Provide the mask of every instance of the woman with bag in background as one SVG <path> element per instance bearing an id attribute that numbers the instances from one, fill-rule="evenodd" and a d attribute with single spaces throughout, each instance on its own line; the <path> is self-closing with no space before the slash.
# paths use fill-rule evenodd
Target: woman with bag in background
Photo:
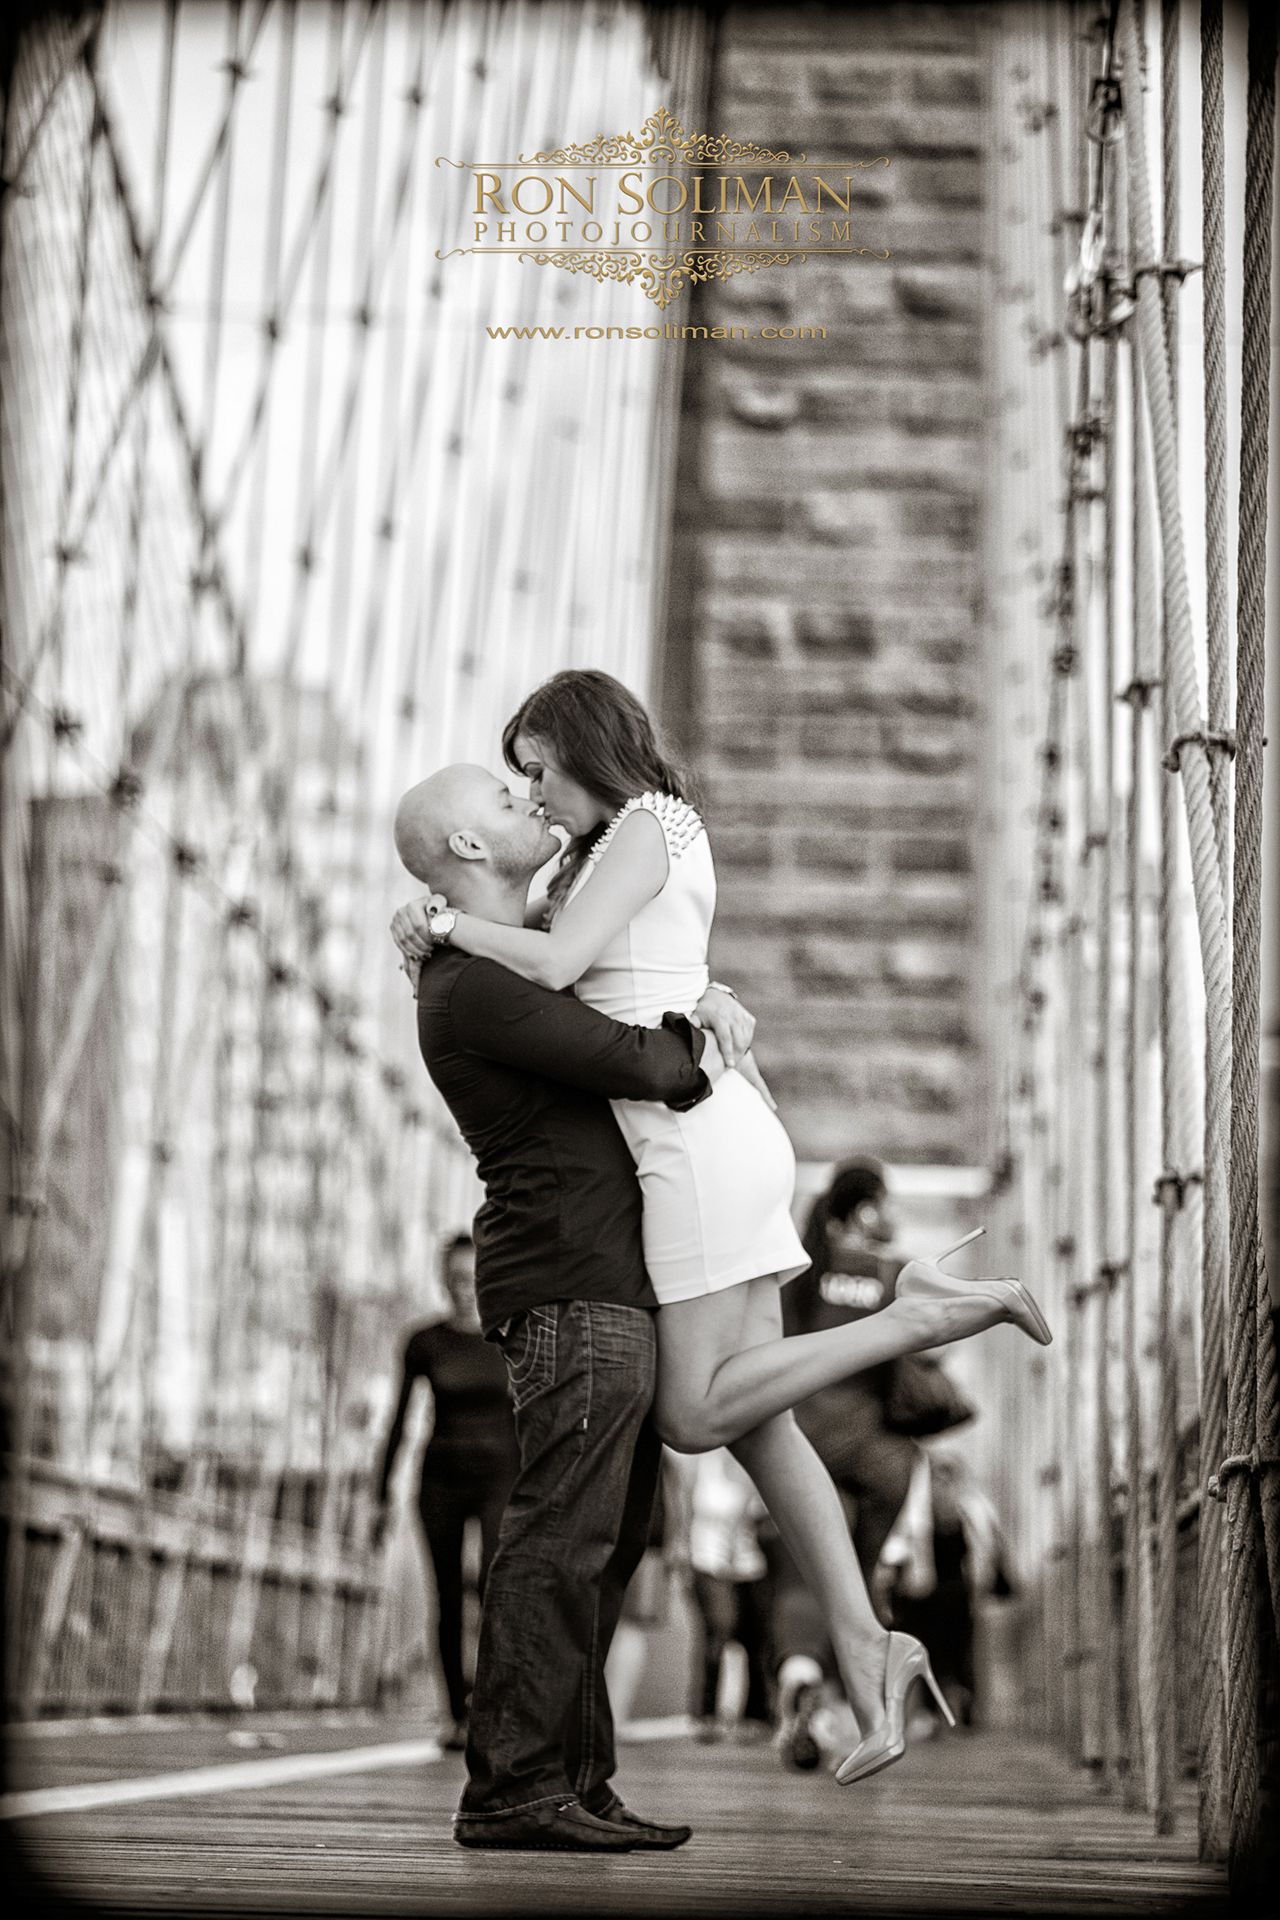
<path id="1" fill-rule="evenodd" d="M 858 1559 L 869 1588 L 881 1551 L 908 1494 L 919 1451 L 916 1440 L 966 1423 L 975 1413 L 937 1362 L 914 1354 L 853 1375 L 798 1404 L 794 1416 L 842 1494 Z M 837 1167 L 825 1192 L 813 1204 L 802 1241 L 811 1265 L 783 1294 L 783 1325 L 788 1336 L 820 1331 L 872 1315 L 890 1302 L 904 1259 L 891 1251 L 894 1230 L 883 1165 L 871 1156 L 851 1156 Z M 775 1579 L 774 1636 L 778 1664 L 779 1743 L 784 1760 L 803 1769 L 818 1766 L 821 1754 L 810 1725 L 834 1666 L 821 1614 L 794 1562 L 779 1541 L 771 1550 Z"/>

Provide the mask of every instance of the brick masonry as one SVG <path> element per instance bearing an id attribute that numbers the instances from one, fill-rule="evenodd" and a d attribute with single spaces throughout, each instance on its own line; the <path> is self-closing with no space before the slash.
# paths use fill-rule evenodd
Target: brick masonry
<path id="1" fill-rule="evenodd" d="M 685 324 L 746 327 L 748 339 L 687 346 L 669 613 L 662 677 L 663 715 L 700 774 L 721 886 L 712 971 L 731 980 L 760 1016 L 759 1054 L 801 1158 L 824 1160 L 861 1147 L 898 1161 L 971 1163 L 985 1156 L 974 973 L 979 935 L 974 791 L 982 740 L 977 709 L 984 391 L 980 292 L 985 69 L 982 10 L 955 6 L 730 6 L 720 16 L 707 127 L 740 140 L 829 160 L 890 160 L 853 178 L 856 242 L 891 253 L 889 260 L 823 258 L 707 283 L 672 312 Z M 826 327 L 826 340 L 761 341 L 768 326 Z"/>

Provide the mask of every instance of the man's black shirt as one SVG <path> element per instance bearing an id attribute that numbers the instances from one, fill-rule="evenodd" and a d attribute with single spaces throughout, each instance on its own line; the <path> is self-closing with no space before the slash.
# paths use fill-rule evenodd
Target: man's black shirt
<path id="1" fill-rule="evenodd" d="M 668 1014 L 658 1030 L 622 1025 L 568 995 L 537 987 L 490 960 L 442 948 L 422 968 L 418 998 L 419 1040 L 428 1069 L 477 1159 L 487 1197 L 475 1220 L 477 1302 L 486 1334 L 522 1310 L 554 1300 L 582 1298 L 653 1309 L 658 1305 L 644 1267 L 640 1231 L 641 1203 L 634 1162 L 608 1106 L 609 1098 L 661 1101 L 680 1112 L 699 1103 L 711 1090 L 700 1064 L 705 1036 L 680 1015 Z"/>

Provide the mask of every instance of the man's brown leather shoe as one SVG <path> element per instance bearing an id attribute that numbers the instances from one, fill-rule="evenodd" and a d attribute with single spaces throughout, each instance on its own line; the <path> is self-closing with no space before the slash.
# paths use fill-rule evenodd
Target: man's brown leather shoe
<path id="1" fill-rule="evenodd" d="M 648 1843 L 628 1826 L 592 1815 L 574 1799 L 506 1815 L 477 1817 L 459 1814 L 454 1821 L 454 1838 L 459 1845 L 476 1848 L 573 1851 L 600 1853 L 626 1853 Z"/>
<path id="2" fill-rule="evenodd" d="M 632 1835 L 637 1848 L 651 1850 L 671 1850 L 687 1842 L 692 1837 L 692 1828 L 688 1825 L 662 1823 L 650 1820 L 633 1812 L 615 1795 L 606 1807 L 600 1810 L 596 1817 Z"/>

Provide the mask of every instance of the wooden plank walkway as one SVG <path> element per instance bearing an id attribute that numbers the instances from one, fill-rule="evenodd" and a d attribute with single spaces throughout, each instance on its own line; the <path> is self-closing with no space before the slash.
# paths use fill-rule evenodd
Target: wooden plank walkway
<path id="1" fill-rule="evenodd" d="M 429 1914 L 845 1914 L 878 1916 L 1063 1914 L 1217 1916 L 1227 1912 L 1224 1874 L 1197 1864 L 1192 1793 L 1184 1789 L 1179 1833 L 1163 1840 L 1049 1748 L 992 1734 L 955 1735 L 912 1749 L 903 1763 L 857 1789 L 840 1789 L 831 1777 L 784 1771 L 768 1748 L 702 1747 L 685 1738 L 624 1748 L 618 1784 L 637 1809 L 694 1823 L 695 1839 L 675 1854 L 635 1854 L 609 1863 L 576 1856 L 477 1854 L 454 1846 L 448 1825 L 463 1777 L 460 1756 L 448 1754 L 436 1762 L 21 1819 L 12 1829 L 49 1889 L 82 1899 L 101 1913 L 422 1915 Z M 14 1792 L 423 1738 L 421 1715 L 281 1717 L 251 1723 L 263 1748 L 229 1744 L 227 1724 L 11 1737 L 6 1786 Z"/>

